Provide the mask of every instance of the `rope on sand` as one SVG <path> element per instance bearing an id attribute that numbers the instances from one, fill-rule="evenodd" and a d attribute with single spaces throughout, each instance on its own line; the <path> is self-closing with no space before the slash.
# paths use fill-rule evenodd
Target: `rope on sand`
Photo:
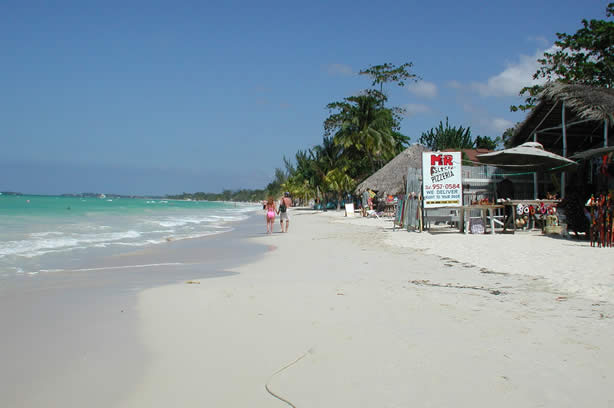
<path id="1" fill-rule="evenodd" d="M 312 352 L 312 349 L 310 349 L 293 361 L 281 368 L 271 375 L 265 385 L 265 388 L 268 393 L 274 397 L 284 402 L 290 406 L 296 408 L 291 402 L 276 394 L 270 389 L 269 384 L 273 378 L 273 377 L 295 364 L 302 359 Z"/>

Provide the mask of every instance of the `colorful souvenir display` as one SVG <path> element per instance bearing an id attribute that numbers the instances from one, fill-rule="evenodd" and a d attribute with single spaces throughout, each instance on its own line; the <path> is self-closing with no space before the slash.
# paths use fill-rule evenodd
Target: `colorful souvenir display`
<path id="1" fill-rule="evenodd" d="M 552 205 L 549 205 L 542 203 L 534 205 L 530 204 L 518 204 L 516 208 L 517 215 L 532 215 L 543 216 L 547 214 L 552 215 L 556 213 L 556 206 Z"/>
<path id="2" fill-rule="evenodd" d="M 554 225 L 558 224 L 557 209 L 556 205 L 544 203 L 543 202 L 538 204 L 518 204 L 516 207 L 516 213 L 518 217 L 516 223 L 518 228 L 526 225 L 530 218 L 532 219 L 545 220 L 550 219 L 550 223 Z"/>
<path id="3" fill-rule="evenodd" d="M 471 201 L 471 205 L 488 205 L 495 204 L 488 199 L 490 198 L 483 198 L 479 200 L 473 200 Z"/>
<path id="4" fill-rule="evenodd" d="M 590 228 L 589 233 L 591 246 L 606 247 L 611 247 L 614 242 L 614 206 L 612 200 L 612 195 L 610 192 L 608 195 L 602 194 L 596 197 L 593 194 L 586 204 L 590 209 Z"/>

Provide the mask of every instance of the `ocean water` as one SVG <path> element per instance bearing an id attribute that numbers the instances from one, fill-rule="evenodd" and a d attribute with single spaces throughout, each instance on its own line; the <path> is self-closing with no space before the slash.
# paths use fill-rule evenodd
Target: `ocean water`
<path id="1" fill-rule="evenodd" d="M 50 272 L 49 265 L 58 264 L 58 260 L 84 258 L 93 253 L 126 251 L 138 247 L 162 244 L 166 242 L 206 236 L 231 231 L 234 223 L 244 220 L 259 207 L 254 204 L 153 199 L 111 198 L 92 198 L 49 196 L 16 196 L 0 195 L 0 278 L 8 278 L 16 276 L 34 276 L 40 273 Z"/>

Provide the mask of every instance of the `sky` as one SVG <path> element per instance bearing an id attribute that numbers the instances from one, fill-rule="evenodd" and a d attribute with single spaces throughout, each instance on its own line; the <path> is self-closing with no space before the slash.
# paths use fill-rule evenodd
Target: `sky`
<path id="1" fill-rule="evenodd" d="M 389 105 L 407 108 L 401 130 L 415 144 L 423 133 L 449 118 L 450 125 L 470 127 L 472 135 L 496 137 L 526 116 L 523 112 L 511 113 L 508 106 L 521 102 L 517 91 L 531 83 L 539 55 L 553 46 L 557 32 L 576 33 L 583 19 L 605 19 L 606 1 L 587 0 L 503 1 L 333 1 L 285 2 L 222 1 L 0 1 L 0 191 L 46 194 L 90 192 L 153 195 L 246 188 L 263 188 L 272 180 L 276 166 L 283 169 L 283 158 L 322 143 L 324 119 L 329 115 L 326 105 L 357 93 L 371 86 L 369 79 L 356 73 L 372 65 L 413 63 L 412 71 L 422 79 L 403 88 L 388 85 Z"/>

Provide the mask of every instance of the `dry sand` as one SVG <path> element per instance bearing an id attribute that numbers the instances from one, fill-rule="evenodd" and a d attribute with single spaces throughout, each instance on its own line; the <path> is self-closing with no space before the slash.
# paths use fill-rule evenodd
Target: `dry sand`
<path id="1" fill-rule="evenodd" d="M 491 236 L 392 232 L 390 221 L 344 218 L 342 212 L 315 213 L 295 210 L 291 214 L 290 233 L 252 238 L 271 250 L 257 262 L 233 269 L 238 275 L 203 280 L 198 284 L 178 284 L 145 290 L 139 297 L 137 309 L 143 343 L 151 357 L 142 380 L 120 407 L 277 407 L 290 406 L 268 393 L 265 386 L 297 407 L 599 407 L 614 406 L 614 307 L 611 302 L 614 284 L 614 249 L 588 248 L 586 244 L 526 234 Z"/>

